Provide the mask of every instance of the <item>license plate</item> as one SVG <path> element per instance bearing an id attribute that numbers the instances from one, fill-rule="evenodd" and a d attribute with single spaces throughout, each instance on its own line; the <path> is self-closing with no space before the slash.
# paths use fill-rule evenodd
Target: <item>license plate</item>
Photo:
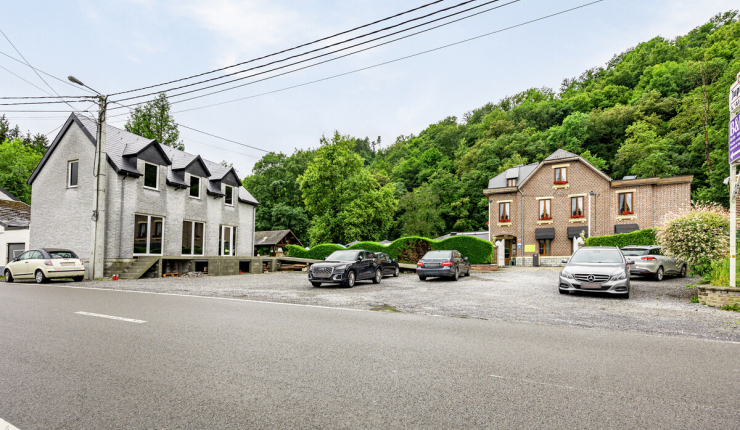
<path id="1" fill-rule="evenodd" d="M 584 289 L 600 290 L 602 288 L 602 284 L 598 283 L 583 283 L 582 285 L 581 283 L 581 288 Z"/>
<path id="2" fill-rule="evenodd" d="M 430 264 L 425 264 L 425 266 L 431 268 L 435 268 L 440 267 L 440 265 L 436 263 L 428 263 Z"/>
<path id="3" fill-rule="evenodd" d="M 75 263 L 73 262 L 62 262 L 61 265 L 64 266 L 75 266 Z"/>

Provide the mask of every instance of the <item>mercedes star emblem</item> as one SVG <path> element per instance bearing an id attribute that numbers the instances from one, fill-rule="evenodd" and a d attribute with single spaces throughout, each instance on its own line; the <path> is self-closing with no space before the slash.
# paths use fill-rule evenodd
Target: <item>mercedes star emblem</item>
<path id="1" fill-rule="evenodd" d="M 589 275 L 587 279 L 588 279 L 588 281 L 592 283 L 592 281 L 593 283 L 595 279 L 593 275 Z"/>

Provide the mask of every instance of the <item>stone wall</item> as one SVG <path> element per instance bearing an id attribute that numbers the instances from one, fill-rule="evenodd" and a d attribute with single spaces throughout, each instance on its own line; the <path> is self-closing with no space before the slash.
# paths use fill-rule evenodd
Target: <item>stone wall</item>
<path id="1" fill-rule="evenodd" d="M 541 267 L 562 267 L 566 265 L 560 261 L 569 257 L 540 257 L 539 262 Z M 518 257 L 516 260 L 517 266 L 532 267 L 533 265 L 533 257 L 528 257 Z"/>
<path id="2" fill-rule="evenodd" d="M 710 306 L 719 307 L 726 305 L 730 305 L 734 303 L 740 303 L 740 288 L 724 287 L 705 286 L 700 285 L 698 288 L 698 294 L 699 302 Z"/>

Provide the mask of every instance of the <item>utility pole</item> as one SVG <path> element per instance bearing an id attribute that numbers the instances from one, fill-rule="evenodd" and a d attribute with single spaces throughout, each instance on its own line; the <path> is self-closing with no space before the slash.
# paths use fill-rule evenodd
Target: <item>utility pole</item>
<path id="1" fill-rule="evenodd" d="M 68 80 L 95 92 L 98 96 L 99 110 L 97 124 L 95 155 L 93 163 L 94 189 L 92 213 L 91 255 L 90 253 L 88 278 L 92 280 L 103 278 L 104 272 L 106 217 L 107 159 L 106 138 L 106 120 L 108 97 L 89 87 L 73 76 L 68 76 Z"/>
<path id="2" fill-rule="evenodd" d="M 93 225 L 92 232 L 92 240 L 90 266 L 91 279 L 103 278 L 104 274 L 105 241 L 106 219 L 106 189 L 107 185 L 106 166 L 107 159 L 106 140 L 106 124 L 107 96 L 100 95 L 98 98 L 99 102 L 99 112 L 97 128 L 94 176 L 95 182 L 92 216 Z"/>

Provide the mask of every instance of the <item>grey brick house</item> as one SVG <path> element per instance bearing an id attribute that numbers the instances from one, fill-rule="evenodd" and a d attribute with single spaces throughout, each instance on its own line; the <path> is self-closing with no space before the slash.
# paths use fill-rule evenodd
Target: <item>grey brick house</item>
<path id="1" fill-rule="evenodd" d="M 127 277 L 140 277 L 145 271 L 154 276 L 163 272 L 181 273 L 194 270 L 205 271 L 212 275 L 235 274 L 245 270 L 253 251 L 255 210 L 258 203 L 243 186 L 235 170 L 128 132 L 109 125 L 107 129 L 105 260 L 106 276 L 115 273 Z M 72 249 L 85 261 L 92 255 L 92 213 L 94 189 L 94 166 L 97 123 L 84 116 L 71 114 L 28 181 L 32 186 L 33 206 L 31 210 L 30 247 L 59 247 Z"/>

